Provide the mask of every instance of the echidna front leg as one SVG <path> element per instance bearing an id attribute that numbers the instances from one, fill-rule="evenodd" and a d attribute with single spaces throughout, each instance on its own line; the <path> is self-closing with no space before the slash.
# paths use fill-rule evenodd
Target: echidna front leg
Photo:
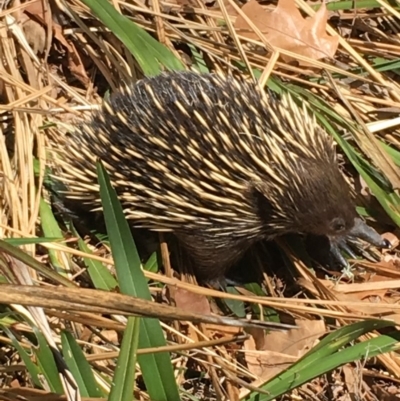
<path id="1" fill-rule="evenodd" d="M 193 263 L 196 277 L 201 281 L 206 282 L 215 282 L 219 280 L 223 280 L 227 272 L 244 254 L 251 245 L 251 243 L 246 241 L 233 238 L 206 235 L 182 232 L 174 233 L 181 244 L 182 244 Z"/>

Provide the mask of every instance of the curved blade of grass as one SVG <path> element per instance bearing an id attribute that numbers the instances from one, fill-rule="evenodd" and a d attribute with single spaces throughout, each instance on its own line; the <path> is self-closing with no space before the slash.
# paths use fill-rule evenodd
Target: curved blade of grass
<path id="1" fill-rule="evenodd" d="M 397 331 L 387 335 L 380 335 L 376 338 L 353 345 L 343 350 L 341 348 L 353 342 L 363 335 L 374 330 L 396 326 L 393 322 L 377 320 L 373 320 L 354 323 L 339 329 L 325 337 L 320 343 L 304 356 L 296 363 L 270 380 L 266 385 L 260 388 L 270 394 L 253 394 L 245 399 L 249 401 L 269 401 L 307 382 L 344 364 L 358 360 L 362 358 L 372 357 L 398 348 L 398 342 L 400 338 L 400 332 Z"/>
<path id="2" fill-rule="evenodd" d="M 159 271 L 158 264 L 157 254 L 155 251 L 149 258 L 146 262 L 143 268 L 145 269 L 143 270 L 149 271 L 155 273 Z"/>
<path id="3" fill-rule="evenodd" d="M 118 284 L 116 280 L 110 272 L 104 265 L 104 264 L 96 260 L 89 258 L 83 258 L 84 262 L 88 269 L 87 270 L 95 288 L 110 291 L 116 288 Z M 92 254 L 90 249 L 75 230 L 72 226 L 71 229 L 74 236 L 78 237 L 78 245 L 80 250 L 85 253 Z"/>
<path id="4" fill-rule="evenodd" d="M 160 64 L 171 71 L 184 70 L 182 63 L 178 60 L 170 50 L 156 40 L 143 29 L 117 11 L 108 0 L 82 0 L 92 11 L 100 21 L 112 31 L 116 36 L 127 48 L 136 59 L 145 74 L 149 76 L 154 75 L 158 75 L 161 71 Z"/>
<path id="5" fill-rule="evenodd" d="M 348 10 L 354 10 L 368 8 L 366 9 L 378 8 L 382 7 L 379 1 L 373 0 L 358 0 L 356 2 L 349 0 L 344 1 L 336 1 L 328 2 L 326 5 L 327 10 L 331 11 Z M 394 9 L 399 9 L 397 3 L 393 1 L 388 1 Z M 319 4 L 317 5 L 310 6 L 316 11 L 322 6 Z"/>
<path id="6" fill-rule="evenodd" d="M 96 381 L 91 367 L 84 355 L 81 349 L 73 337 L 71 333 L 64 331 L 61 334 L 61 342 L 64 359 L 79 388 L 80 395 L 84 397 L 103 397 L 104 395 Z"/>
<path id="7" fill-rule="evenodd" d="M 14 246 L 20 246 L 34 244 L 38 244 L 56 242 L 60 242 L 66 240 L 62 237 L 58 238 L 48 237 L 39 237 L 35 238 L 4 238 L 3 240 L 7 243 Z"/>
<path id="8" fill-rule="evenodd" d="M 391 156 L 394 162 L 397 166 L 400 166 L 400 152 L 393 148 L 387 144 L 381 141 L 380 142 L 381 146 L 384 148 L 387 153 L 387 154 Z"/>
<path id="9" fill-rule="evenodd" d="M 188 44 L 189 49 L 190 48 L 194 63 L 195 66 L 199 73 L 209 73 L 209 68 L 208 68 L 203 56 L 197 49 L 194 45 L 190 44 Z"/>
<path id="10" fill-rule="evenodd" d="M 319 354 L 315 355 L 316 361 L 319 358 L 323 358 L 337 351 L 344 346 L 357 339 L 363 335 L 374 330 L 378 330 L 390 327 L 394 327 L 394 322 L 376 319 L 361 321 L 343 327 L 331 333 L 320 341 L 307 355 Z M 304 356 L 302 360 L 306 359 Z"/>
<path id="11" fill-rule="evenodd" d="M 64 394 L 64 389 L 60 379 L 58 369 L 52 351 L 45 338 L 42 334 L 37 328 L 38 327 L 31 325 L 32 328 L 35 334 L 38 341 L 39 347 L 36 349 L 34 349 L 40 369 L 42 373 L 45 377 L 48 384 L 52 392 L 59 394 Z"/>
<path id="12" fill-rule="evenodd" d="M 239 300 L 231 299 L 224 299 L 224 303 L 231 313 L 232 313 L 238 317 L 243 318 L 246 316 L 246 311 L 244 302 Z M 226 289 L 227 293 L 237 295 L 239 294 L 239 291 L 234 287 L 230 287 L 229 285 Z"/>
<path id="13" fill-rule="evenodd" d="M 384 58 L 377 57 L 369 61 L 372 68 L 378 72 L 383 72 L 390 71 L 399 76 L 400 61 L 399 59 L 391 60 L 384 59 Z M 361 66 L 358 66 L 349 69 L 348 72 L 361 76 L 366 76 L 370 74 Z M 322 84 L 328 80 L 321 80 L 317 78 L 311 78 L 310 81 L 317 81 Z M 331 74 L 335 79 L 338 78 L 343 77 L 343 75 L 338 73 Z"/>
<path id="14" fill-rule="evenodd" d="M 300 369 L 290 372 L 291 374 L 284 378 L 280 377 L 276 378 L 272 383 L 261 388 L 266 391 L 270 392 L 271 396 L 263 396 L 257 395 L 247 400 L 269 401 L 300 386 L 305 383 L 340 366 L 365 358 L 373 357 L 388 352 L 394 351 L 398 349 L 398 342 L 400 339 L 400 333 L 396 332 L 389 335 L 382 335 L 376 338 L 360 343 L 348 348 L 344 351 L 338 352 L 310 366 L 306 369 Z"/>
<path id="15" fill-rule="evenodd" d="M 130 401 L 133 399 L 133 395 L 135 379 L 135 370 L 140 329 L 140 318 L 135 318 L 131 317 L 129 319 L 124 333 L 115 373 L 113 379 L 113 383 L 108 401 Z"/>
<path id="16" fill-rule="evenodd" d="M 62 233 L 55 218 L 51 209 L 47 202 L 45 202 L 43 198 L 40 198 L 39 212 L 41 224 L 42 229 L 45 236 L 54 237 L 63 237 Z M 48 251 L 52 264 L 57 272 L 62 275 L 66 276 L 68 274 L 60 263 L 57 250 L 49 249 Z"/>
<path id="17" fill-rule="evenodd" d="M 151 300 L 151 296 L 146 279 L 141 268 L 141 262 L 127 222 L 124 216 L 123 211 L 116 194 L 111 186 L 108 175 L 99 161 L 97 167 L 101 198 L 108 235 L 115 264 L 116 272 L 121 292 L 130 295 L 144 299 Z M 169 353 L 163 353 L 140 355 L 138 359 L 150 398 L 155 401 L 175 401 L 180 399 L 174 375 Z M 139 348 L 157 347 L 167 345 L 158 319 L 140 319 Z"/>
<path id="18" fill-rule="evenodd" d="M 38 366 L 32 362 L 31 358 L 28 354 L 26 350 L 22 347 L 13 333 L 10 329 L 4 325 L 0 325 L 1 328 L 6 334 L 11 341 L 25 365 L 28 371 L 33 384 L 38 388 L 43 388 L 42 383 L 39 378 L 40 370 Z"/>
<path id="19" fill-rule="evenodd" d="M 56 283 L 71 287 L 75 286 L 74 283 L 69 280 L 61 275 L 49 269 L 44 265 L 23 251 L 0 239 L 0 252 L 4 252 L 9 255 L 17 259 L 42 274 L 46 277 L 52 280 Z"/>

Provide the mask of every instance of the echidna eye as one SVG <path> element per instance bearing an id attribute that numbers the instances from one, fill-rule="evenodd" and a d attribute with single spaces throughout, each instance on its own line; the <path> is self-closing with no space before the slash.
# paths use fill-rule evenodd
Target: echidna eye
<path id="1" fill-rule="evenodd" d="M 331 225 L 332 229 L 337 233 L 339 233 L 345 230 L 346 227 L 345 224 L 344 220 L 341 218 L 336 218 L 332 220 Z"/>

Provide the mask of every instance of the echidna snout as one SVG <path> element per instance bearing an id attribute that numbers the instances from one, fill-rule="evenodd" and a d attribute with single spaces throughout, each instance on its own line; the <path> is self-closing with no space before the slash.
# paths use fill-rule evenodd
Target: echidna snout
<path id="1" fill-rule="evenodd" d="M 305 107 L 298 107 L 290 96 L 279 97 L 252 84 L 227 76 L 178 72 L 144 79 L 112 96 L 92 119 L 81 124 L 72 136 L 57 138 L 57 142 L 67 141 L 61 164 L 61 178 L 69 187 L 68 197 L 78 199 L 93 209 L 101 207 L 96 176 L 96 159 L 103 161 L 121 201 L 127 217 L 135 227 L 142 227 L 157 231 L 173 231 L 195 262 L 198 274 L 207 279 L 220 276 L 256 241 L 273 238 L 291 232 L 297 232 L 328 236 L 335 241 L 351 233 L 379 246 L 386 246 L 376 232 L 358 220 L 349 195 L 349 190 L 338 168 L 333 142 L 328 134 L 320 128 Z"/>

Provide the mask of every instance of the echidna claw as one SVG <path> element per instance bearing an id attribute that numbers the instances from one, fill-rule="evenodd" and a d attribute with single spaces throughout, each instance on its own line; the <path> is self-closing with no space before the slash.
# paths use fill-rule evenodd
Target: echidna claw
<path id="1" fill-rule="evenodd" d="M 346 267 L 348 266 L 348 262 L 347 261 L 344 257 L 340 251 L 340 248 L 338 243 L 331 241 L 330 242 L 330 251 L 331 255 L 336 262 L 342 267 Z"/>
<path id="2" fill-rule="evenodd" d="M 360 218 L 355 218 L 354 226 L 351 230 L 349 234 L 345 237 L 333 239 L 332 237 L 330 240 L 330 251 L 331 255 L 340 266 L 347 267 L 348 263 L 340 251 L 341 250 L 345 251 L 351 258 L 356 259 L 357 256 L 347 241 L 351 239 L 360 239 L 365 241 L 379 248 L 383 248 L 390 249 L 391 245 L 389 241 L 381 237 L 373 228 L 369 226 Z"/>
<path id="3" fill-rule="evenodd" d="M 340 240 L 338 243 L 338 248 L 342 250 L 348 254 L 351 258 L 356 259 L 357 257 L 357 256 L 351 247 L 346 241 L 347 240 Z"/>

